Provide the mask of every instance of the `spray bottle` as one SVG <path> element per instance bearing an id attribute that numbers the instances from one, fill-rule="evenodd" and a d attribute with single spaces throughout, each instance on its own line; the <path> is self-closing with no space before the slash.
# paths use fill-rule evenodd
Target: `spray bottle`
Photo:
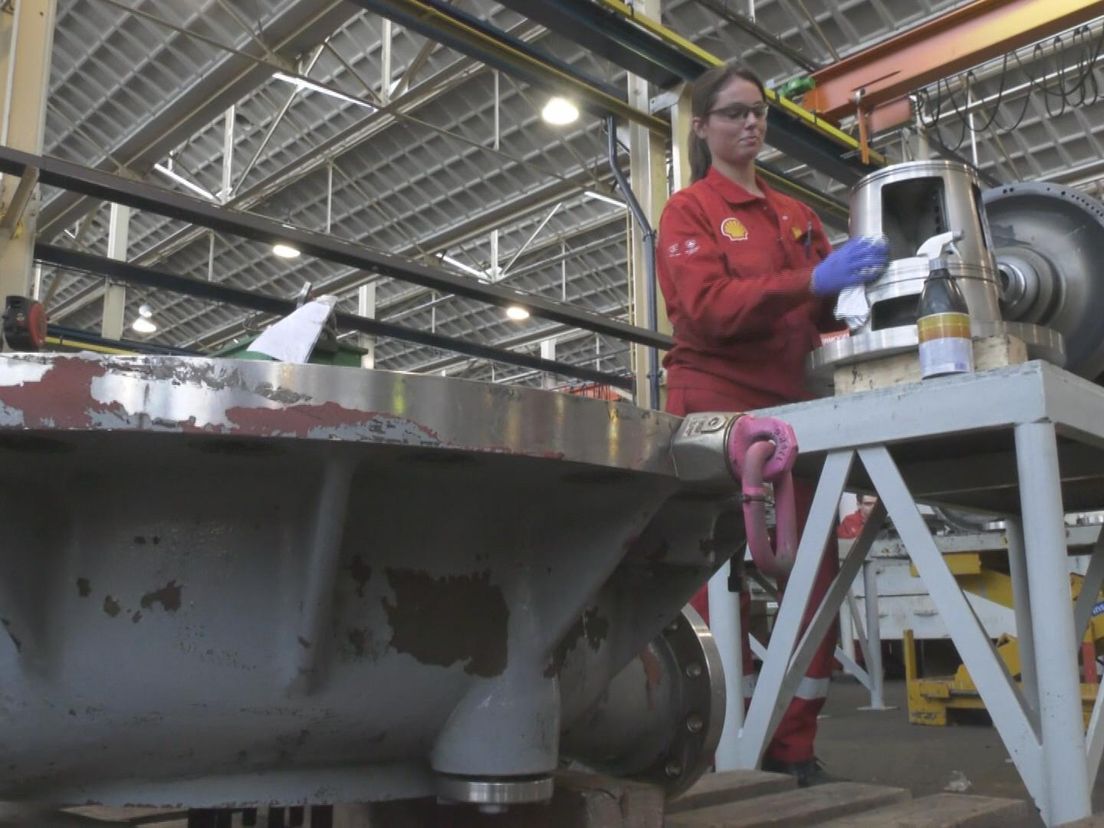
<path id="1" fill-rule="evenodd" d="M 961 238 L 961 233 L 947 232 L 928 239 L 919 249 L 918 254 L 929 258 L 929 273 L 920 296 L 917 319 L 920 370 L 922 379 L 973 371 L 973 353 L 968 306 L 961 290 L 949 271 L 946 256 L 948 252 L 956 253 L 953 242 Z"/>

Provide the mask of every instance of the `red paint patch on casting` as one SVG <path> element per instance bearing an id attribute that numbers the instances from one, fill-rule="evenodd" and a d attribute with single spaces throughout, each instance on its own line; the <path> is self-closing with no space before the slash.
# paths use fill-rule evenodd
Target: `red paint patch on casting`
<path id="1" fill-rule="evenodd" d="M 103 403 L 93 398 L 91 387 L 93 380 L 106 375 L 108 369 L 101 363 L 78 358 L 56 358 L 40 380 L 25 382 L 19 385 L 0 386 L 0 403 L 22 413 L 24 418 L 24 427 L 30 429 L 54 428 L 69 429 L 89 428 L 93 426 L 93 416 L 100 414 L 126 415 L 125 409 L 117 402 Z"/>
<path id="2" fill-rule="evenodd" d="M 645 675 L 646 685 L 646 696 L 649 709 L 654 709 L 654 704 L 653 691 L 661 683 L 663 676 L 663 669 L 657 657 L 651 650 L 646 648 L 640 655 Z"/>
<path id="3" fill-rule="evenodd" d="M 330 401 L 319 404 L 300 404 L 275 408 L 251 407 L 241 406 L 227 409 L 226 417 L 235 426 L 251 434 L 262 436 L 293 436 L 306 437 L 316 429 L 330 429 L 348 427 L 372 428 L 374 423 L 385 424 L 388 419 L 398 422 L 407 422 L 435 442 L 440 442 L 440 438 L 434 431 L 419 424 L 375 412 L 350 409 Z"/>

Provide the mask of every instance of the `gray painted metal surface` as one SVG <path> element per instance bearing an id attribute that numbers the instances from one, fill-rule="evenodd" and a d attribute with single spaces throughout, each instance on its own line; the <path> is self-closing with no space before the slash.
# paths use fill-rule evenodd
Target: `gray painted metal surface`
<path id="1" fill-rule="evenodd" d="M 133 358 L 17 354 L 0 357 L 0 516 L 6 553 L 0 561 L 0 705 L 3 799 L 181 806 L 353 801 L 433 794 L 439 782 L 542 778 L 556 767 L 561 729 L 590 717 L 614 675 L 626 667 L 667 721 L 687 721 L 677 772 L 668 771 L 664 745 L 648 741 L 634 768 L 661 767 L 674 788 L 690 781 L 719 726 L 716 687 L 704 694 L 682 644 L 635 667 L 630 662 L 666 628 L 735 543 L 741 526 L 731 479 L 689 484 L 677 478 L 670 453 L 681 421 L 667 414 L 529 389 L 340 368 L 163 357 Z"/>

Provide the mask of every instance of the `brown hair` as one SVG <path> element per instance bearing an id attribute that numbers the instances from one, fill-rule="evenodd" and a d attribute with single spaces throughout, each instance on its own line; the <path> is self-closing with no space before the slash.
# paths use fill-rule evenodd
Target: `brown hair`
<path id="1" fill-rule="evenodd" d="M 705 118 L 714 106 L 720 91 L 733 79 L 742 79 L 757 86 L 765 101 L 767 97 L 764 85 L 760 78 L 751 71 L 733 64 L 724 64 L 710 69 L 698 77 L 691 85 L 691 116 L 697 118 Z M 695 182 L 705 177 L 712 162 L 711 154 L 705 140 L 696 136 L 692 126 L 688 136 L 691 173 L 691 181 Z"/>

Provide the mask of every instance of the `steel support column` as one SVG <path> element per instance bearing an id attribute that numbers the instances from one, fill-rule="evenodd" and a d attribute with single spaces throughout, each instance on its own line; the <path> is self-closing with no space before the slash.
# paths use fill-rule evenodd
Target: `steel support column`
<path id="1" fill-rule="evenodd" d="M 635 194 L 652 228 L 658 230 L 659 217 L 668 196 L 666 168 L 666 141 L 659 135 L 635 122 L 629 125 L 630 179 Z M 650 327 L 650 312 L 646 297 L 654 294 L 657 303 L 656 314 L 657 330 L 669 336 L 673 330 L 666 314 L 666 304 L 658 299 L 659 288 L 654 272 L 649 272 L 644 244 L 655 244 L 654 237 L 647 239 L 637 223 L 632 222 L 630 270 L 633 324 L 643 328 Z M 662 408 L 663 399 L 653 399 L 653 388 L 659 387 L 650 381 L 649 374 L 653 369 L 659 371 L 658 361 L 651 360 L 648 346 L 634 345 L 632 358 L 637 394 L 636 402 L 643 407 Z M 647 111 L 651 93 L 648 80 L 629 73 L 627 81 L 628 104 L 634 108 Z M 642 11 L 657 20 L 660 16 L 661 0 L 644 0 Z"/>
<path id="2" fill-rule="evenodd" d="M 109 278 L 104 279 L 105 290 L 101 326 L 101 335 L 104 339 L 117 341 L 122 339 L 125 321 L 126 287 L 123 283 L 114 282 Z M 130 208 L 120 204 L 111 204 L 110 211 L 107 258 L 126 262 L 129 233 Z"/>
<path id="3" fill-rule="evenodd" d="M 0 40 L 6 53 L 2 92 L 2 121 L 0 125 L 0 140 L 6 145 L 31 153 L 42 152 L 56 6 L 56 0 L 18 0 L 11 14 L 0 14 Z M 7 295 L 30 295 L 32 280 L 33 248 L 38 208 L 37 188 L 33 180 L 28 183 L 16 176 L 4 175 L 0 186 L 0 209 L 3 213 L 5 239 L 0 239 L 0 301 Z"/>
<path id="4" fill-rule="evenodd" d="M 542 359 L 551 360 L 556 360 L 556 340 L 553 338 L 548 338 L 540 341 L 540 355 Z M 551 375 L 545 373 L 541 386 L 547 389 L 551 389 L 555 387 L 555 378 Z"/>
<path id="5" fill-rule="evenodd" d="M 376 282 L 359 286 L 357 295 L 358 301 L 358 316 L 371 319 L 376 319 Z M 358 344 L 365 352 L 361 358 L 361 367 L 368 369 L 374 369 L 375 362 L 376 337 L 370 334 L 358 334 Z"/>
<path id="6" fill-rule="evenodd" d="M 679 88 L 677 99 L 670 112 L 672 139 L 672 172 L 671 191 L 676 192 L 690 184 L 691 171 L 689 157 L 689 144 L 688 137 L 690 133 L 692 114 L 690 87 L 687 83 Z"/>
<path id="7" fill-rule="evenodd" d="M 390 103 L 391 96 L 392 74 L 392 61 L 393 25 L 390 19 L 384 18 L 381 22 L 381 56 L 380 65 L 381 79 L 380 100 L 385 104 Z"/>
<path id="8" fill-rule="evenodd" d="M 1032 422 L 1015 426 L 1015 439 L 1031 605 L 1039 699 L 1039 716 L 1042 741 L 1044 796 L 1040 805 L 1048 824 L 1061 824 L 1091 815 L 1090 787 L 1085 758 L 1085 734 L 1083 729 L 1068 562 L 1065 552 L 1066 536 L 1055 428 L 1051 422 Z"/>
<path id="9" fill-rule="evenodd" d="M 879 598 L 877 579 L 878 571 L 875 560 L 868 558 L 864 563 L 862 569 L 864 584 L 865 630 L 865 639 L 868 646 L 863 650 L 866 661 L 866 670 L 869 680 L 870 704 L 859 709 L 881 711 L 893 708 L 887 707 L 884 700 L 884 670 L 882 660 L 882 643 L 880 635 Z"/>

